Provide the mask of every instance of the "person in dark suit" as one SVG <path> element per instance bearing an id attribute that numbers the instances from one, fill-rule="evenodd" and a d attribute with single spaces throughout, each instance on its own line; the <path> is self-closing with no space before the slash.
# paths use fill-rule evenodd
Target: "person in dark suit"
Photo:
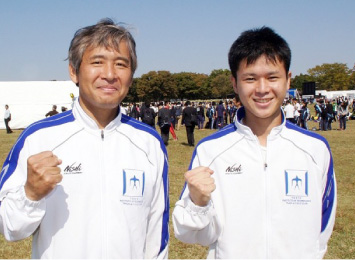
<path id="1" fill-rule="evenodd" d="M 188 143 L 190 146 L 194 146 L 194 129 L 197 123 L 197 112 L 196 108 L 192 107 L 190 101 L 186 101 L 185 104 L 185 109 L 183 110 L 182 117 L 183 124 L 185 124 L 186 131 L 187 135 Z"/>
<path id="2" fill-rule="evenodd" d="M 170 111 L 168 107 L 163 105 L 165 104 L 162 102 L 159 103 L 158 120 L 158 124 L 160 128 L 161 132 L 161 136 L 165 145 L 167 146 L 168 145 L 169 137 L 169 131 L 171 126 L 170 117 Z"/>

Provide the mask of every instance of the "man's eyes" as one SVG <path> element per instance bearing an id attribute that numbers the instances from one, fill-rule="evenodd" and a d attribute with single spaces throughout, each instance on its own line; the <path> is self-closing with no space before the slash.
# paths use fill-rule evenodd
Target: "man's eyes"
<path id="1" fill-rule="evenodd" d="M 120 67 L 125 68 L 129 67 L 129 64 L 123 61 L 118 61 L 120 62 L 115 62 L 115 64 L 113 64 L 117 67 Z M 100 65 L 104 64 L 104 61 L 100 60 L 95 60 L 90 63 L 93 65 Z"/>
<path id="2" fill-rule="evenodd" d="M 128 64 L 124 62 L 118 62 L 117 61 L 116 66 L 120 67 L 124 67 L 124 68 L 128 67 Z"/>

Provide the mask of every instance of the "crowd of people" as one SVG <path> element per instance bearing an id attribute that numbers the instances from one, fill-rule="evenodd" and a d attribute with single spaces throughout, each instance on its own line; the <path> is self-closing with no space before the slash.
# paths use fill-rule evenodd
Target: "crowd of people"
<path id="1" fill-rule="evenodd" d="M 305 100 L 300 101 L 295 98 L 285 100 L 283 105 L 286 119 L 292 123 L 296 124 L 301 127 L 308 130 L 308 121 L 312 120 L 319 123 L 319 131 L 326 131 L 334 129 L 342 130 L 346 130 L 346 122 L 350 116 L 350 111 L 355 114 L 355 100 L 350 100 L 346 97 L 342 96 L 333 99 L 325 98 L 320 98 L 315 100 L 311 103 Z M 308 105 L 313 105 L 315 114 L 316 115 L 312 116 Z M 331 124 L 338 122 L 339 128 L 335 127 Z"/>
<path id="2" fill-rule="evenodd" d="M 194 131 L 196 127 L 198 130 L 211 129 L 220 129 L 229 124 L 234 122 L 237 109 L 241 106 L 241 102 L 236 98 L 217 101 L 191 101 L 187 100 L 183 101 L 166 101 L 154 102 L 134 103 L 134 102 L 122 104 L 120 108 L 123 114 L 127 115 L 145 123 L 156 129 L 160 129 L 162 138 L 165 144 L 168 145 L 169 137 L 169 133 L 172 134 L 173 140 L 177 140 L 175 132 L 180 130 L 181 126 L 185 126 L 187 135 L 188 144 L 191 146 L 195 146 L 194 137 Z"/>

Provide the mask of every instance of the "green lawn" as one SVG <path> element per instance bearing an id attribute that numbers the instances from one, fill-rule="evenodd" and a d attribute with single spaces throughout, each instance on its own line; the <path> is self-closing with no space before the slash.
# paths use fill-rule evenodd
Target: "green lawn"
<path id="1" fill-rule="evenodd" d="M 355 181 L 355 162 L 353 154 L 355 151 L 355 121 L 348 121 L 347 131 L 339 131 L 335 130 L 323 132 L 316 131 L 328 139 L 333 155 L 338 188 L 338 201 L 337 216 L 334 231 L 328 246 L 329 246 L 326 258 L 333 259 L 355 259 L 355 209 L 354 205 L 355 197 L 354 193 Z M 169 162 L 170 198 L 170 211 L 172 213 L 175 203 L 178 199 L 184 184 L 183 174 L 188 167 L 193 150 L 193 148 L 187 146 L 187 141 L 185 129 L 183 128 L 179 131 L 177 131 L 178 141 L 170 140 L 168 148 Z M 200 246 L 183 244 L 175 239 L 171 223 L 170 224 L 170 241 L 169 258 L 174 259 L 178 258 L 187 259 L 206 258 L 207 248 Z M 31 239 L 29 238 L 23 241 L 8 243 L 0 236 L 0 258 L 30 258 Z M 0 130 L 0 162 L 3 163 L 11 147 L 20 133 L 20 130 L 14 130 L 15 134 L 7 135 L 5 130 Z M 202 138 L 214 132 L 209 130 L 198 131 L 196 128 L 195 135 L 196 143 Z M 316 123 L 310 122 L 309 127 L 318 127 Z"/>

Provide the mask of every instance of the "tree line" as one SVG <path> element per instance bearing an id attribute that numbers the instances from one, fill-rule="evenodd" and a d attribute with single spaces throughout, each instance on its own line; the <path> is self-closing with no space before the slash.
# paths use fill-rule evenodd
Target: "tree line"
<path id="1" fill-rule="evenodd" d="M 188 99 L 192 100 L 201 99 L 218 99 L 232 97 L 234 94 L 230 79 L 230 71 L 227 69 L 219 69 L 211 71 L 210 75 L 190 72 L 171 73 L 168 71 L 151 71 L 138 78 L 134 78 L 133 83 L 125 100 L 126 102 L 151 101 L 177 99 L 181 100 Z M 325 64 L 317 66 L 308 70 L 306 74 L 295 75 L 291 80 L 291 88 L 297 89 L 301 94 L 303 82 L 316 82 L 316 86 L 318 90 L 355 90 L 355 70 L 348 68 L 346 64 L 341 63 Z"/>

